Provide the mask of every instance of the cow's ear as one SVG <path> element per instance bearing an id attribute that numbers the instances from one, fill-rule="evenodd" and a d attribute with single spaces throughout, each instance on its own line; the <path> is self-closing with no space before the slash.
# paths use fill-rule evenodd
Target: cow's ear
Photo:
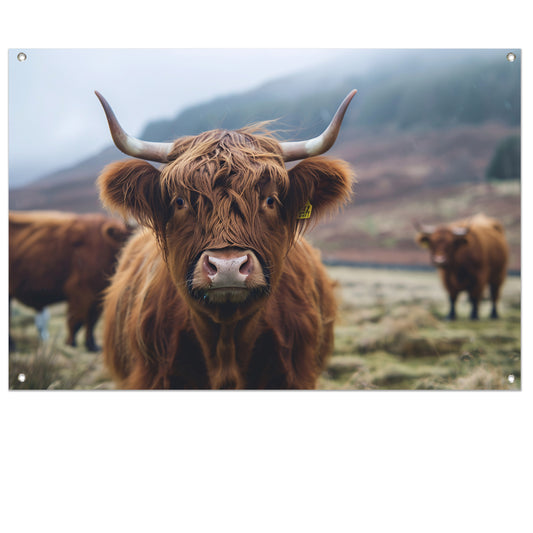
<path id="1" fill-rule="evenodd" d="M 341 160 L 335 160 L 322 157 L 312 157 L 301 162 L 288 171 L 290 182 L 290 188 L 286 204 L 291 212 L 290 216 L 299 219 L 304 219 L 309 216 L 311 220 L 316 220 L 346 203 L 350 200 L 354 181 L 354 173 L 349 164 Z"/>
<path id="2" fill-rule="evenodd" d="M 125 226 L 123 227 L 113 221 L 110 221 L 105 223 L 102 227 L 102 232 L 103 236 L 111 245 L 115 246 L 119 246 L 126 241 L 131 233 Z"/>
<path id="3" fill-rule="evenodd" d="M 416 235 L 415 240 L 415 242 L 422 247 L 429 247 L 430 239 L 429 235 L 425 233 L 421 232 L 420 232 Z"/>
<path id="4" fill-rule="evenodd" d="M 98 185 L 100 189 L 100 197 L 103 204 L 110 209 L 119 213 L 125 219 L 131 216 L 141 224 L 159 230 L 166 222 L 170 208 L 166 192 L 162 190 L 159 170 L 154 167 L 146 161 L 135 159 L 130 159 L 112 163 L 105 167 L 98 179 Z"/>

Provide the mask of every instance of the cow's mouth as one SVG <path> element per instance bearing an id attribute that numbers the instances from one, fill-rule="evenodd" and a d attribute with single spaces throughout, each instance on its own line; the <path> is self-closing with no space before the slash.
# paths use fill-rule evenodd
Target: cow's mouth
<path id="1" fill-rule="evenodd" d="M 226 288 L 221 288 L 201 290 L 194 290 L 191 294 L 198 300 L 207 305 L 214 304 L 244 304 L 255 300 L 268 293 L 267 287 L 261 289 L 257 288 L 251 289 L 231 287 Z"/>
<path id="2" fill-rule="evenodd" d="M 233 287 L 227 287 L 223 288 L 208 289 L 203 296 L 207 303 L 244 303 L 248 298 L 250 292 L 247 288 Z"/>
<path id="3" fill-rule="evenodd" d="M 251 249 L 231 248 L 208 250 L 201 253 L 191 268 L 187 283 L 189 292 L 193 298 L 207 305 L 222 305 L 227 304 L 240 305 L 245 304 L 266 295 L 269 291 L 269 282 L 267 272 L 257 254 Z"/>
<path id="4" fill-rule="evenodd" d="M 446 256 L 441 254 L 434 254 L 431 259 L 434 266 L 439 267 L 443 267 L 447 265 L 448 261 Z"/>

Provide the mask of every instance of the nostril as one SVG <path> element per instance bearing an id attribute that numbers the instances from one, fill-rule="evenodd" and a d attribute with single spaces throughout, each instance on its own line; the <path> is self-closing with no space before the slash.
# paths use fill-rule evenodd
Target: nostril
<path id="1" fill-rule="evenodd" d="M 208 276 L 212 276 L 216 275 L 217 271 L 217 268 L 215 264 L 210 260 L 211 258 L 207 255 L 205 255 L 203 261 L 203 267 Z"/>
<path id="2" fill-rule="evenodd" d="M 247 276 L 251 274 L 253 270 L 253 263 L 250 259 L 250 255 L 246 255 L 246 258 L 244 262 L 240 265 L 239 270 L 240 274 Z"/>

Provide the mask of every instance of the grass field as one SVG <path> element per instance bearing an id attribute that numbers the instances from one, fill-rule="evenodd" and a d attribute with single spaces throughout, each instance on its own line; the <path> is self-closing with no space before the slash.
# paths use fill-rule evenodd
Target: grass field
<path id="1" fill-rule="evenodd" d="M 484 301 L 480 306 L 480 321 L 469 321 L 470 306 L 465 293 L 461 295 L 457 307 L 458 320 L 452 322 L 445 320 L 448 310 L 448 300 L 435 272 L 408 272 L 404 271 L 334 268 L 330 272 L 341 284 L 341 309 L 336 331 L 335 350 L 327 371 L 319 383 L 320 389 L 348 389 L 467 390 L 520 389 L 520 278 L 514 277 L 507 278 L 499 308 L 501 319 L 489 320 L 490 302 Z"/>
<path id="2" fill-rule="evenodd" d="M 397 270 L 330 267 L 330 275 L 339 282 L 340 311 L 336 329 L 335 350 L 328 367 L 320 379 L 318 388 L 326 390 L 481 390 L 520 390 L 521 318 L 521 302 L 520 281 L 519 277 L 509 277 L 505 283 L 499 308 L 501 319 L 489 321 L 490 303 L 485 300 L 480 307 L 480 321 L 469 321 L 469 305 L 464 293 L 457 304 L 458 320 L 451 322 L 444 320 L 448 310 L 447 298 L 435 272 L 417 272 Z M 50 306 L 50 339 L 44 343 L 39 340 L 34 323 L 34 311 L 14 302 L 12 306 L 11 333 L 17 348 L 10 353 L 9 384 L 10 389 L 42 389 L 73 390 L 112 389 L 113 385 L 101 363 L 101 355 L 84 351 L 82 330 L 78 335 L 78 348 L 66 346 L 65 304 Z M 97 342 L 101 337 L 101 322 L 96 329 Z"/>

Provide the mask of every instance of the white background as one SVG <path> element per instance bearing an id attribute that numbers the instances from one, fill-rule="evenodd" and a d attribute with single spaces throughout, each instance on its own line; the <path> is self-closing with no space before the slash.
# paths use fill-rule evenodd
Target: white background
<path id="1" fill-rule="evenodd" d="M 133 531 L 332 532 L 532 532 L 532 455 L 531 348 L 529 326 L 531 255 L 527 240 L 530 217 L 527 209 L 531 165 L 528 152 L 523 149 L 523 313 L 522 392 L 293 392 L 283 393 L 237 392 L 197 393 L 27 392 L 7 391 L 7 316 L 2 322 L 3 351 L 0 420 L 1 493 L 0 524 L 4 531 L 35 532 Z M 431 47 L 523 48 L 523 146 L 530 146 L 530 18 L 525 2 L 362 2 L 194 2 L 19 2 L 7 1 L 1 9 L 2 72 L 7 72 L 7 48 L 86 47 L 333 47 Z M 7 212 L 7 139 L 1 143 L 4 158 L 2 208 Z M 7 81 L 2 86 L 3 135 L 7 135 Z M 7 257 L 4 253 L 2 296 L 7 311 Z M 2 241 L 7 251 L 7 222 L 2 227 Z"/>

